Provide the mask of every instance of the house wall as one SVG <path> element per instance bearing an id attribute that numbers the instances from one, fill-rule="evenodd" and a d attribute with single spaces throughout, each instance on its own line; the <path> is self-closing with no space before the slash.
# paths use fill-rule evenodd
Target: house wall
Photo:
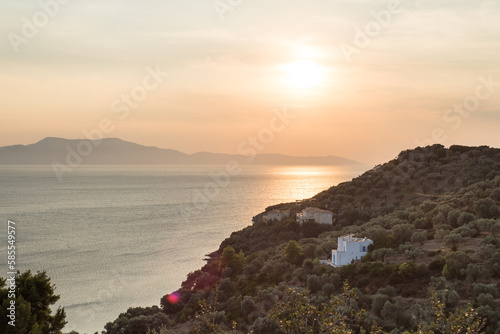
<path id="1" fill-rule="evenodd" d="M 303 213 L 303 217 L 304 215 L 305 219 L 315 219 L 314 214 L 315 213 L 308 212 L 304 210 Z"/>
<path id="2" fill-rule="evenodd" d="M 302 221 L 313 220 L 318 223 L 325 224 L 331 224 L 332 222 L 332 213 L 312 212 L 307 211 L 307 209 L 304 209 L 301 215 L 297 213 L 297 221 L 304 222 Z"/>
<path id="3" fill-rule="evenodd" d="M 275 219 L 280 220 L 281 218 L 281 214 L 279 213 L 272 213 L 268 214 L 268 219 Z"/>
<path id="4" fill-rule="evenodd" d="M 316 213 L 314 216 L 314 218 L 317 223 L 327 224 L 331 224 L 332 222 L 332 214 L 328 213 Z"/>
<path id="5" fill-rule="evenodd" d="M 369 239 L 362 241 L 351 241 L 351 236 L 344 237 L 346 238 L 340 237 L 338 239 L 338 246 L 337 250 L 332 250 L 332 261 L 335 266 L 341 266 L 349 264 L 354 260 L 358 260 L 362 258 L 367 253 L 368 247 L 373 241 Z"/>
<path id="6" fill-rule="evenodd" d="M 283 211 L 281 212 L 268 212 L 265 217 L 265 219 L 269 221 L 275 219 L 279 221 L 286 217 L 289 217 L 289 212 Z"/>

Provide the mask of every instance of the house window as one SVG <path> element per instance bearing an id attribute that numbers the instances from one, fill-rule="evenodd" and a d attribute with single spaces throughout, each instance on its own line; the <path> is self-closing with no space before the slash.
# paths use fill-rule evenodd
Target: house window
<path id="1" fill-rule="evenodd" d="M 366 252 L 366 246 L 362 246 L 362 252 Z"/>

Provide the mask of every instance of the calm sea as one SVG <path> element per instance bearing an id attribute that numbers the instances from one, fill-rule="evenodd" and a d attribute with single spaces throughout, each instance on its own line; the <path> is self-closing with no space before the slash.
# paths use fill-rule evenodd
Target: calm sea
<path id="1" fill-rule="evenodd" d="M 234 232 L 251 224 L 251 218 L 271 205 L 311 197 L 317 193 L 341 182 L 350 180 L 368 168 L 360 167 L 323 167 L 248 166 L 240 173 L 216 186 L 212 175 L 226 169 L 222 166 L 90 166 L 80 167 L 59 182 L 49 166 L 0 166 L 0 216 L 5 234 L 0 239 L 2 249 L 7 250 L 6 227 L 8 218 L 16 223 L 17 241 L 17 270 L 46 270 L 61 297 L 58 305 L 65 307 L 68 323 L 64 330 L 92 333 L 102 330 L 105 323 L 112 321 L 129 307 L 159 305 L 161 296 L 176 290 L 189 272 L 202 268 L 204 255 L 218 249 L 220 242 Z M 1 264 L 0 276 L 5 277 L 7 270 L 5 260 Z"/>

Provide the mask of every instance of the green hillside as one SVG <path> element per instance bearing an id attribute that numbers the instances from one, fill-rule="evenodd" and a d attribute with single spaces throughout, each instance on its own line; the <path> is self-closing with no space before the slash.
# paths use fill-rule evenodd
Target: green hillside
<path id="1" fill-rule="evenodd" d="M 396 159 L 377 167 L 350 181 L 331 188 L 301 203 L 284 203 L 269 208 L 291 209 L 291 216 L 285 221 L 264 223 L 261 215 L 255 216 L 253 225 L 234 233 L 222 243 L 219 250 L 210 255 L 205 266 L 189 275 L 178 291 L 161 299 L 161 307 L 130 309 L 113 322 L 106 325 L 105 334 L 150 333 L 361 333 L 464 333 L 500 333 L 500 304 L 498 287 L 500 280 L 500 150 L 487 147 L 471 147 L 435 145 L 402 152 Z M 320 260 L 330 258 L 331 250 L 337 248 L 337 237 L 349 233 L 372 239 L 374 243 L 367 255 L 360 261 L 338 268 L 320 264 Z M 294 221 L 295 214 L 307 207 L 316 207 L 331 210 L 334 214 L 334 225 L 299 224 Z"/>

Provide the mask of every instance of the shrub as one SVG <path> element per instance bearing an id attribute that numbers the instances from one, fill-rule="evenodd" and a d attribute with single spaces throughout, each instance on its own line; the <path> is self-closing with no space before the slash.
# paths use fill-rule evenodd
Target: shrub
<path id="1" fill-rule="evenodd" d="M 472 286 L 473 288 L 473 292 L 474 298 L 476 298 L 481 294 L 490 294 L 494 297 L 496 297 L 497 293 L 497 288 L 495 284 L 474 283 Z"/>
<path id="2" fill-rule="evenodd" d="M 415 232 L 414 232 L 411 238 L 411 242 L 414 243 L 419 243 L 420 245 L 424 245 L 423 244 L 427 239 L 426 235 L 422 232 L 419 231 Z"/>
<path id="3" fill-rule="evenodd" d="M 410 241 L 413 234 L 414 228 L 414 226 L 409 224 L 399 224 L 392 227 L 392 232 L 394 240 L 399 244 L 402 244 L 406 242 Z"/>
<path id="4" fill-rule="evenodd" d="M 452 252 L 446 255 L 445 258 L 446 263 L 443 269 L 443 275 L 447 278 L 464 278 L 466 273 L 465 272 L 467 266 L 471 261 L 470 257 L 465 253 L 461 251 L 455 251 L 457 252 Z"/>
<path id="5" fill-rule="evenodd" d="M 465 226 L 461 226 L 452 231 L 452 233 L 456 233 L 461 235 L 463 237 L 474 237 L 478 235 L 478 231 L 474 228 L 470 228 L 469 226 L 463 225 Z"/>
<path id="6" fill-rule="evenodd" d="M 474 212 L 478 217 L 483 218 L 495 218 L 496 214 L 496 213 L 490 210 L 492 206 L 496 206 L 494 201 L 489 198 L 485 198 L 487 199 L 481 199 L 474 202 L 473 207 Z"/>
<path id="7" fill-rule="evenodd" d="M 444 242 L 446 246 L 450 247 L 452 251 L 456 251 L 458 248 L 458 246 L 462 240 L 462 235 L 457 233 L 453 233 L 444 237 Z"/>
<path id="8" fill-rule="evenodd" d="M 387 295 L 376 293 L 378 294 L 373 295 L 372 298 L 372 311 L 375 315 L 380 316 L 380 313 L 385 304 L 388 299 L 388 297 Z"/>
<path id="9" fill-rule="evenodd" d="M 457 292 L 453 290 L 447 289 L 440 289 L 442 290 L 437 290 L 436 293 L 439 299 L 445 301 L 447 309 L 448 308 L 457 307 L 460 301 L 460 298 Z"/>
<path id="10" fill-rule="evenodd" d="M 241 303 L 241 309 L 243 313 L 247 315 L 253 312 L 256 308 L 255 302 L 254 302 L 253 298 L 249 296 L 245 296 Z"/>
<path id="11" fill-rule="evenodd" d="M 482 293 L 478 295 L 476 299 L 478 307 L 479 306 L 489 306 L 495 309 L 496 308 L 496 304 L 493 296 L 489 293 Z"/>
<path id="12" fill-rule="evenodd" d="M 483 278 L 488 278 L 490 275 L 489 271 L 483 265 L 479 264 L 470 264 L 467 266 L 466 273 L 467 278 L 466 276 L 467 281 L 471 284 L 477 281 L 478 279 Z"/>
<path id="13" fill-rule="evenodd" d="M 274 320 L 270 319 L 267 317 L 259 317 L 261 318 L 257 318 L 249 329 L 251 333 L 258 334 L 277 334 L 282 333 L 282 332 L 277 324 Z"/>
<path id="14" fill-rule="evenodd" d="M 442 272 L 444 265 L 445 267 L 446 262 L 444 258 L 443 257 L 439 257 L 434 259 L 429 263 L 428 268 L 429 270 L 433 272 Z"/>
<path id="15" fill-rule="evenodd" d="M 475 219 L 475 216 L 470 213 L 464 212 L 459 217 L 457 221 L 457 225 L 459 226 L 463 226 L 463 225 L 467 224 Z"/>
<path id="16" fill-rule="evenodd" d="M 420 248 L 416 247 L 410 243 L 405 243 L 404 245 L 400 245 L 400 253 L 402 253 L 405 257 L 405 258 L 414 260 L 418 257 L 420 257 L 424 256 L 424 253 Z"/>
<path id="17" fill-rule="evenodd" d="M 474 221 L 476 228 L 480 230 L 478 231 L 485 232 L 491 232 L 492 228 L 497 222 L 496 220 L 492 219 L 479 219 L 475 221 Z"/>
<path id="18" fill-rule="evenodd" d="M 378 289 L 377 294 L 383 294 L 389 297 L 389 298 L 393 298 L 396 296 L 396 292 L 394 287 L 390 285 L 388 285 L 386 286 Z"/>
<path id="19" fill-rule="evenodd" d="M 390 280 L 391 281 L 399 283 L 400 282 L 408 282 L 425 274 L 426 270 L 425 265 L 418 265 L 413 262 L 405 262 L 405 263 L 398 265 L 394 267 L 392 276 Z"/>
<path id="20" fill-rule="evenodd" d="M 335 293 L 335 286 L 331 283 L 325 283 L 327 284 L 323 285 L 322 291 L 323 295 L 328 296 L 330 296 Z"/>
<path id="21" fill-rule="evenodd" d="M 322 289 L 321 281 L 319 277 L 316 275 L 308 275 L 307 280 L 307 286 L 312 293 L 315 293 Z"/>

